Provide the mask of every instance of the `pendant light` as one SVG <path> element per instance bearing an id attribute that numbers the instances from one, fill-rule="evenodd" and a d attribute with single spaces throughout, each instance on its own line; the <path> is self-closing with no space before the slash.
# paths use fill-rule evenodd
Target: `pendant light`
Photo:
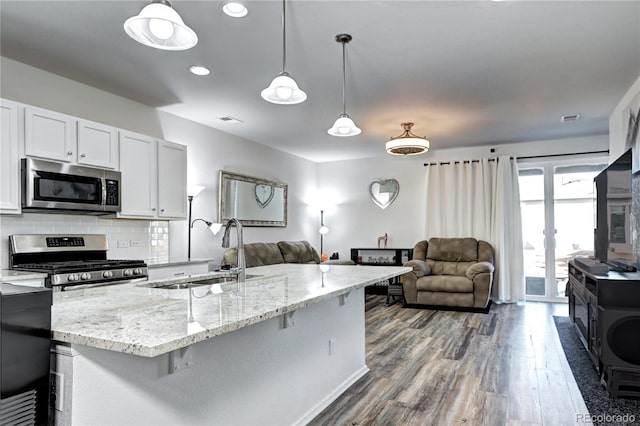
<path id="1" fill-rule="evenodd" d="M 404 133 L 396 137 L 392 137 L 386 144 L 386 152 L 393 155 L 416 155 L 426 153 L 430 146 L 429 140 L 425 137 L 415 135 L 410 131 L 414 123 L 410 122 L 406 122 L 401 124 L 404 130 Z"/>
<path id="2" fill-rule="evenodd" d="M 140 43 L 150 47 L 165 50 L 186 50 L 195 46 L 198 42 L 198 38 L 195 32 L 185 24 L 180 16 L 171 6 L 167 0 L 154 0 L 153 2 L 144 7 L 138 15 L 128 18 L 124 24 L 124 29 L 129 36 Z"/>
<path id="3" fill-rule="evenodd" d="M 277 104 L 297 104 L 303 102 L 307 99 L 306 93 L 300 89 L 293 78 L 286 71 L 286 19 L 285 0 L 282 1 L 282 17 L 283 51 L 282 72 L 277 75 L 272 81 L 270 85 L 261 92 L 262 98 L 269 102 Z"/>
<path id="4" fill-rule="evenodd" d="M 339 34 L 334 37 L 337 42 L 342 44 L 342 62 L 343 84 L 343 112 L 339 118 L 335 122 L 332 128 L 328 129 L 328 133 L 333 136 L 343 137 L 354 136 L 361 133 L 361 129 L 357 127 L 353 121 L 346 112 L 346 95 L 345 48 L 346 43 L 348 43 L 352 40 L 352 36 L 348 34 Z"/>

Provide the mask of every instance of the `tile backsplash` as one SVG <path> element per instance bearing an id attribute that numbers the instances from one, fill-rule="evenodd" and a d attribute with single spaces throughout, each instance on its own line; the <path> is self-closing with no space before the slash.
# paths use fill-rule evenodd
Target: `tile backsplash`
<path id="1" fill-rule="evenodd" d="M 32 213 L 26 213 L 20 216 L 12 216 L 6 215 L 0 216 L 0 268 L 4 269 L 8 268 L 9 261 L 8 248 L 8 236 L 14 234 L 107 234 L 109 245 L 108 258 L 117 259 L 169 260 L 169 221 L 161 221 L 117 219 L 102 218 L 94 216 Z"/>

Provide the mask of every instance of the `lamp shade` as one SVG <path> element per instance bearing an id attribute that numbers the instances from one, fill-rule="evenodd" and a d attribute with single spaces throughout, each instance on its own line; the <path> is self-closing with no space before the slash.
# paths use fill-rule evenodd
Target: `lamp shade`
<path id="1" fill-rule="evenodd" d="M 286 72 L 280 72 L 272 81 L 270 85 L 261 92 L 261 95 L 263 99 L 269 102 L 277 104 L 296 104 L 304 102 L 307 98 L 307 94 L 299 88 L 294 79 Z"/>
<path id="2" fill-rule="evenodd" d="M 386 152 L 393 155 L 418 155 L 427 152 L 430 146 L 430 142 L 426 138 L 415 135 L 410 131 L 414 123 L 407 122 L 401 124 L 405 132 L 399 136 L 390 139 L 386 144 Z"/>
<path id="3" fill-rule="evenodd" d="M 191 197 L 197 197 L 205 188 L 204 186 L 196 185 L 188 185 L 187 188 L 187 195 Z"/>
<path id="4" fill-rule="evenodd" d="M 318 232 L 323 235 L 325 235 L 329 232 L 329 228 L 325 225 L 322 225 L 319 229 L 319 231 Z"/>
<path id="5" fill-rule="evenodd" d="M 127 34 L 132 38 L 140 43 L 150 47 L 165 50 L 184 50 L 189 49 L 197 44 L 198 38 L 195 32 L 185 24 L 180 16 L 171 6 L 167 0 L 158 0 L 144 7 L 138 15 L 131 17 L 125 21 L 124 28 Z"/>
<path id="6" fill-rule="evenodd" d="M 344 137 L 353 136 L 357 135 L 361 133 L 361 129 L 357 127 L 351 118 L 345 113 L 340 116 L 335 122 L 333 126 L 328 130 L 328 134 L 333 136 Z"/>

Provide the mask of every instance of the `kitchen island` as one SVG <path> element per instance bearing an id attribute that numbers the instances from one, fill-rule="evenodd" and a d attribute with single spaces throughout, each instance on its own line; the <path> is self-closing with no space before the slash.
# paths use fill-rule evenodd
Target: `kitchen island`
<path id="1" fill-rule="evenodd" d="M 239 286 L 234 283 L 210 284 L 183 289 L 152 288 L 157 285 L 195 281 L 221 275 L 217 273 L 188 277 L 124 284 L 55 294 L 52 318 L 53 339 L 58 341 L 56 370 L 59 374 L 57 424 L 305 424 L 368 371 L 365 361 L 364 311 L 364 287 L 411 270 L 403 267 L 372 267 L 333 265 L 325 272 L 317 265 L 281 264 L 247 269 L 247 273 L 254 278 Z"/>

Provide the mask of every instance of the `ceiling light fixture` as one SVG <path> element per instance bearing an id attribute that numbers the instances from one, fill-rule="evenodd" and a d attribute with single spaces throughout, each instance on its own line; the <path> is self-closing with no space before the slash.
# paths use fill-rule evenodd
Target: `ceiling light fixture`
<path id="1" fill-rule="evenodd" d="M 282 1 L 282 17 L 283 51 L 282 72 L 277 75 L 272 81 L 270 85 L 265 89 L 261 93 L 262 98 L 269 102 L 277 104 L 297 104 L 303 102 L 307 99 L 306 93 L 299 88 L 295 81 L 286 71 L 286 19 L 285 0 Z"/>
<path id="2" fill-rule="evenodd" d="M 205 76 L 210 74 L 210 70 L 203 66 L 193 65 L 189 67 L 189 71 L 193 74 L 199 76 Z"/>
<path id="3" fill-rule="evenodd" d="M 361 129 L 357 127 L 353 121 L 346 112 L 346 74 L 345 45 L 352 40 L 352 35 L 342 33 L 335 36 L 335 40 L 342 45 L 342 62 L 343 84 L 343 112 L 328 131 L 329 134 L 333 136 L 343 137 L 354 136 L 361 133 Z"/>
<path id="4" fill-rule="evenodd" d="M 147 46 L 164 50 L 186 50 L 191 48 L 197 44 L 198 38 L 195 32 L 185 24 L 180 16 L 171 6 L 167 0 L 154 0 L 153 2 L 144 7 L 138 15 L 128 18 L 124 24 L 124 29 L 129 36 L 138 42 Z"/>
<path id="5" fill-rule="evenodd" d="M 415 135 L 410 131 L 414 123 L 410 122 L 406 122 L 401 124 L 404 130 L 404 133 L 396 137 L 392 137 L 386 144 L 386 152 L 393 155 L 416 155 L 426 153 L 430 146 L 429 140 L 425 137 Z"/>
<path id="6" fill-rule="evenodd" d="M 230 1 L 224 3 L 222 7 L 223 12 L 227 15 L 231 17 L 237 18 L 246 16 L 248 14 L 248 10 L 244 4 L 239 2 Z"/>

